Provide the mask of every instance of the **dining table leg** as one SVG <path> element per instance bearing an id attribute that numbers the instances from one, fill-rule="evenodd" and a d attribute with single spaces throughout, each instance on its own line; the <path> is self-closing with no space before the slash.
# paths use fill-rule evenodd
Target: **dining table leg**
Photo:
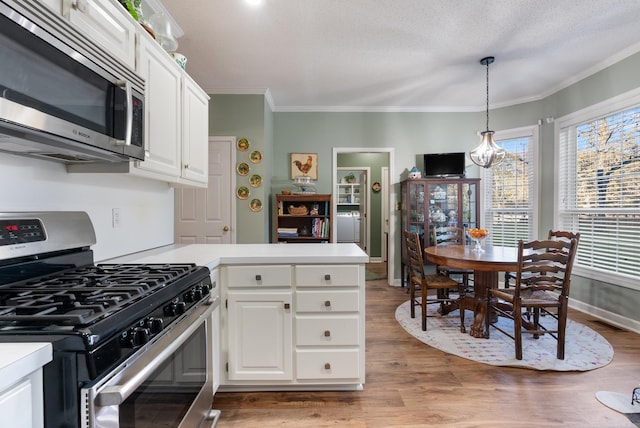
<path id="1" fill-rule="evenodd" d="M 498 272 L 492 271 L 476 271 L 474 273 L 474 292 L 477 302 L 475 310 L 474 319 L 470 329 L 470 335 L 477 338 L 487 338 L 488 334 L 485 330 L 485 319 L 487 308 L 488 289 L 497 288 L 498 284 Z"/>

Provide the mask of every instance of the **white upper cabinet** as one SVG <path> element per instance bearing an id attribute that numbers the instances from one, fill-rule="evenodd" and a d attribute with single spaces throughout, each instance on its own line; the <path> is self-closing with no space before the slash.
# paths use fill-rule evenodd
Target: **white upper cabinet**
<path id="1" fill-rule="evenodd" d="M 188 76 L 183 73 L 183 95 L 182 124 L 183 131 L 182 148 L 182 163 L 181 182 L 187 183 L 191 182 L 207 184 L 208 180 L 208 108 L 209 96 Z"/>
<path id="2" fill-rule="evenodd" d="M 124 173 L 167 182 L 172 185 L 183 185 L 199 187 L 206 187 L 208 183 L 208 96 L 175 61 L 128 13 L 116 0 L 42 0 L 43 4 L 63 14 L 76 28 L 101 45 L 106 52 L 130 66 L 145 82 L 145 115 L 144 128 L 145 160 L 111 164 L 73 165 L 66 166 L 69 172 L 81 172 Z"/>
<path id="3" fill-rule="evenodd" d="M 63 14 L 74 26 L 103 47 L 110 53 L 133 69 L 135 65 L 135 42 L 136 34 L 140 29 L 133 19 L 128 16 L 126 11 L 121 5 L 114 1 L 94 0 L 63 0 Z M 55 1 L 48 0 L 44 2 L 55 9 Z"/>
<path id="4" fill-rule="evenodd" d="M 168 181 L 176 181 L 181 172 L 180 158 L 181 154 L 182 120 L 181 109 L 181 71 L 165 51 L 154 41 L 147 37 L 141 37 L 139 60 L 137 72 L 146 80 L 145 99 L 145 120 L 144 127 L 146 156 L 144 162 L 136 161 L 136 167 L 144 171 L 176 178 Z"/>

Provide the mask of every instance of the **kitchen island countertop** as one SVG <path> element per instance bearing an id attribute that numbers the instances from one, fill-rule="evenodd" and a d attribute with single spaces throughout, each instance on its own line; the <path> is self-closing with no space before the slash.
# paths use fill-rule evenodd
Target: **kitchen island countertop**
<path id="1" fill-rule="evenodd" d="M 52 360 L 52 347 L 50 343 L 0 343 L 0 392 L 4 390 L 17 382 L 22 378 L 39 369 Z"/>
<path id="2" fill-rule="evenodd" d="M 368 255 L 354 243 L 332 243 L 326 244 L 308 243 L 298 244 L 174 244 L 102 261 L 101 263 L 193 263 L 213 269 L 220 265 L 257 264 L 324 264 L 367 263 L 369 259 Z"/>

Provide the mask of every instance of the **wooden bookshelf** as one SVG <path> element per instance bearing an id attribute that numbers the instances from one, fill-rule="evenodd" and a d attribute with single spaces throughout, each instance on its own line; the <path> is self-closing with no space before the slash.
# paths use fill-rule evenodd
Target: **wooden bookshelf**
<path id="1" fill-rule="evenodd" d="M 299 195 L 286 195 L 278 194 L 276 197 L 274 242 L 300 243 L 304 242 L 309 243 L 333 242 L 333 232 L 331 228 L 331 218 L 332 202 L 331 195 L 325 194 Z"/>

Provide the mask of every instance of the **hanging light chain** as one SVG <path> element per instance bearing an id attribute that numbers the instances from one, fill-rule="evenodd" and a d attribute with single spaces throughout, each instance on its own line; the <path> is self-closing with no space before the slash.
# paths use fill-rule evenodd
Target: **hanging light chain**
<path id="1" fill-rule="evenodd" d="M 486 62 L 486 131 L 489 131 L 489 68 L 490 60 L 487 59 L 485 62 Z"/>

